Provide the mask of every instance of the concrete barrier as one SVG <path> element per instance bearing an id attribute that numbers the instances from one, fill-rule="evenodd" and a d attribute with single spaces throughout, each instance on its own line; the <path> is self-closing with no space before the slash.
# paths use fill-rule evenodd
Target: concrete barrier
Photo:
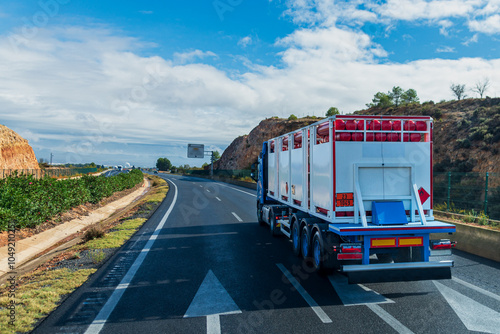
<path id="1" fill-rule="evenodd" d="M 436 220 L 445 221 L 454 224 L 456 227 L 457 232 L 452 235 L 444 234 L 432 234 L 430 239 L 449 239 L 457 242 L 457 249 L 489 259 L 500 262 L 500 231 L 468 225 L 464 223 L 459 223 L 452 221 L 448 221 L 440 217 Z"/>

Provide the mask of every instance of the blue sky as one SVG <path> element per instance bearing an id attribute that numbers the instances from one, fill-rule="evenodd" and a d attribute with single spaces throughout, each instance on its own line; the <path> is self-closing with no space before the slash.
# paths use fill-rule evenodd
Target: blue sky
<path id="1" fill-rule="evenodd" d="M 269 0 L 101 1 L 49 0 L 0 2 L 0 121 L 29 140 L 38 158 L 47 159 L 52 151 L 56 163 L 96 162 L 100 164 L 153 166 L 158 157 L 166 156 L 175 164 L 200 165 L 207 160 L 186 159 L 187 143 L 204 143 L 208 148 L 222 152 L 236 136 L 246 134 L 264 118 L 274 116 L 287 117 L 291 114 L 322 116 L 331 105 L 346 113 L 363 109 L 377 91 L 389 91 L 394 86 L 416 89 L 421 101 L 452 99 L 450 83 L 466 83 L 470 97 L 478 95 L 471 90 L 477 82 L 488 79 L 490 83 L 486 95 L 500 96 L 500 0 L 395 0 L 381 1 Z"/>

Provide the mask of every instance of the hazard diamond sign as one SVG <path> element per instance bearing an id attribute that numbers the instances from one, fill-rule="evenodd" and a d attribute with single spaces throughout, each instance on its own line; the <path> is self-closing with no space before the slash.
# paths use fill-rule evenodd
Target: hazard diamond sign
<path id="1" fill-rule="evenodd" d="M 427 192 L 422 186 L 418 191 L 421 203 L 423 204 L 430 196 Z"/>

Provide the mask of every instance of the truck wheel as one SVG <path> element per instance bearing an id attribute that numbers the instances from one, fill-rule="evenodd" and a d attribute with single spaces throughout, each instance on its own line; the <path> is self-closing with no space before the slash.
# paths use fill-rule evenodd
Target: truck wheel
<path id="1" fill-rule="evenodd" d="M 310 234 L 309 229 L 305 225 L 302 230 L 301 237 L 301 253 L 303 258 L 306 259 L 310 258 L 311 254 L 310 249 L 311 249 L 310 238 Z"/>
<path id="2" fill-rule="evenodd" d="M 293 252 L 296 256 L 300 256 L 301 249 L 300 244 L 300 233 L 299 222 L 297 221 L 293 224 L 291 233 L 292 245 Z"/>
<path id="3" fill-rule="evenodd" d="M 272 236 L 274 237 L 278 235 L 279 233 L 279 231 L 277 227 L 276 226 L 276 218 L 272 209 L 270 212 L 270 219 L 269 217 L 270 225 L 270 231 Z"/>
<path id="4" fill-rule="evenodd" d="M 263 217 L 262 204 L 258 202 L 257 202 L 257 215 L 258 221 L 261 226 L 265 225 L 265 220 L 264 222 Z"/>
<path id="5" fill-rule="evenodd" d="M 313 269 L 316 271 L 321 271 L 323 268 L 324 253 L 323 246 L 323 242 L 320 231 L 316 231 L 314 234 L 312 241 L 312 261 Z"/>

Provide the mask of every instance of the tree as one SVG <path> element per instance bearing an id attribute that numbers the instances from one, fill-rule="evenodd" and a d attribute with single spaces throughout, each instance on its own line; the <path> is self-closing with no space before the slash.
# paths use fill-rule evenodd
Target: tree
<path id="1" fill-rule="evenodd" d="M 416 90 L 410 88 L 402 94 L 401 99 L 403 104 L 419 103 L 419 98 L 418 98 Z"/>
<path id="2" fill-rule="evenodd" d="M 392 88 L 392 91 L 391 91 L 387 94 L 390 98 L 396 107 L 398 107 L 400 104 L 402 97 L 403 93 L 403 89 L 400 87 L 398 86 L 396 86 Z"/>
<path id="3" fill-rule="evenodd" d="M 297 116 L 293 114 L 291 114 L 288 119 L 289 120 L 297 120 Z"/>
<path id="4" fill-rule="evenodd" d="M 484 78 L 483 81 L 478 81 L 472 89 L 472 90 L 480 95 L 480 99 L 481 97 L 482 99 L 485 92 L 489 86 L 490 82 L 488 78 Z"/>
<path id="5" fill-rule="evenodd" d="M 382 92 L 377 92 L 372 100 L 372 103 L 367 104 L 367 107 L 371 108 L 372 107 L 377 107 L 384 108 L 389 107 L 393 105 L 393 102 L 391 96 Z"/>
<path id="6" fill-rule="evenodd" d="M 465 90 L 465 84 L 459 85 L 461 84 L 456 84 L 452 83 L 450 87 L 450 88 L 455 96 L 457 97 L 457 100 L 460 100 L 466 97 Z"/>
<path id="7" fill-rule="evenodd" d="M 213 160 L 214 162 L 220 159 L 221 157 L 220 153 L 217 151 L 213 151 Z"/>
<path id="8" fill-rule="evenodd" d="M 330 117 L 335 115 L 339 115 L 340 113 L 339 109 L 335 107 L 330 107 L 326 113 L 326 117 Z"/>
<path id="9" fill-rule="evenodd" d="M 157 161 L 156 166 L 158 170 L 163 171 L 167 171 L 171 169 L 172 167 L 172 165 L 168 158 L 159 158 Z"/>

